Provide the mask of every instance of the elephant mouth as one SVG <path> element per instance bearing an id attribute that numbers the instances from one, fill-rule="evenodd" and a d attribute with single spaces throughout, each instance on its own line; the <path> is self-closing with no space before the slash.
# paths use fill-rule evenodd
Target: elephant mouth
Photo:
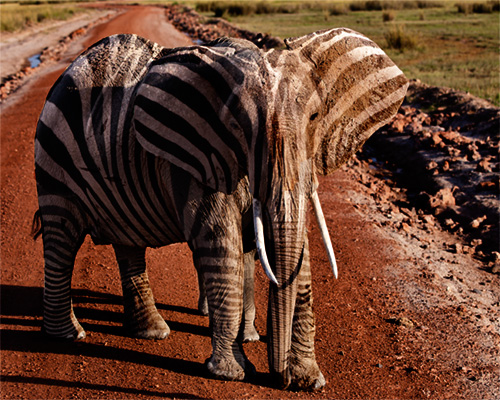
<path id="1" fill-rule="evenodd" d="M 260 200 L 253 198 L 253 214 L 255 231 L 256 245 L 259 256 L 263 269 L 270 281 L 279 286 L 279 284 L 272 270 L 267 254 L 265 243 L 263 219 L 262 218 L 262 206 Z M 311 197 L 311 199 L 314 211 L 320 230 L 321 234 L 328 256 L 332 269 L 335 278 L 338 278 L 338 270 L 332 244 L 322 209 L 317 191 L 314 191 Z"/>

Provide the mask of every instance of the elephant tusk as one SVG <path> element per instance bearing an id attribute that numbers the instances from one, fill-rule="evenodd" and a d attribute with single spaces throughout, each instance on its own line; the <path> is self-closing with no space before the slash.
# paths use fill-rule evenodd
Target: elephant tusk
<path id="1" fill-rule="evenodd" d="M 254 225 L 256 240 L 256 244 L 260 260 L 265 273 L 272 282 L 278 285 L 278 282 L 270 266 L 265 247 L 264 231 L 262 217 L 262 213 L 261 204 L 259 200 L 253 198 L 253 207 Z"/>
<path id="2" fill-rule="evenodd" d="M 318 222 L 322 237 L 323 241 L 325 245 L 332 268 L 333 272 L 335 278 L 338 278 L 338 271 L 335 257 L 330 237 L 324 216 L 318 196 L 317 191 L 314 191 L 311 198 L 315 214 Z"/>

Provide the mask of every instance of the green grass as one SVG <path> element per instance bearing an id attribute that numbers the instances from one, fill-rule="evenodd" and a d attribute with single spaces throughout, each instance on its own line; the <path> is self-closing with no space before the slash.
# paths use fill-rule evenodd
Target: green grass
<path id="1" fill-rule="evenodd" d="M 381 0 L 354 1 L 316 0 L 309 1 L 289 0 L 247 1 L 217 1 L 223 9 L 230 4 L 242 6 L 233 8 L 238 15 L 229 15 L 228 11 L 221 10 L 223 17 L 242 28 L 284 38 L 304 35 L 322 29 L 337 27 L 348 27 L 364 34 L 379 44 L 403 70 L 409 78 L 414 78 L 431 85 L 449 87 L 469 92 L 479 97 L 487 99 L 500 107 L 500 19 L 498 11 L 500 0 L 475 1 L 459 0 L 425 1 L 419 0 L 397 1 Z M 15 31 L 48 19 L 65 19 L 83 10 L 77 4 L 63 0 L 21 0 L 22 6 L 19 1 L 0 0 L 0 19 L 1 31 Z M 200 4 L 206 8 L 202 13 L 209 18 L 214 16 L 213 1 L 187 0 L 178 2 L 194 7 Z M 155 2 L 139 0 L 140 4 Z"/>
<path id="2" fill-rule="evenodd" d="M 42 22 L 48 20 L 65 20 L 80 12 L 84 12 L 84 9 L 72 4 L 61 2 L 61 4 L 47 4 L 42 1 L 38 2 L 42 4 L 33 4 L 34 2 L 27 2 L 23 3 L 13 2 L 0 2 L 0 32 L 12 32 L 19 31 L 28 27 Z"/>
<path id="3" fill-rule="evenodd" d="M 384 10 L 366 11 L 350 11 L 350 2 L 317 2 L 318 7 L 299 7 L 296 12 L 286 13 L 254 14 L 224 17 L 242 28 L 284 38 L 304 35 L 317 30 L 335 27 L 348 27 L 364 34 L 379 44 L 404 71 L 409 78 L 415 78 L 431 85 L 449 87 L 469 92 L 479 97 L 487 99 L 500 107 L 500 64 L 499 55 L 500 35 L 499 12 L 477 13 L 460 13 L 454 1 L 433 2 L 436 7 L 406 8 L 403 2 L 397 2 L 399 9 L 391 11 L 394 19 L 384 22 Z M 390 33 L 399 31 L 411 38 L 412 45 L 393 48 L 389 45 L 387 39 Z M 333 7 L 341 7 L 348 10 L 340 15 L 330 12 Z M 275 0 L 268 3 L 282 6 L 288 3 L 295 4 L 296 2 Z M 205 12 L 204 15 L 213 16 L 212 12 Z M 482 2 L 492 5 L 498 2 Z M 408 2 L 413 7 L 417 2 Z M 192 7 L 197 2 L 189 2 Z M 380 4 L 393 4 L 386 1 Z M 481 2 L 468 2 L 474 5 Z"/>

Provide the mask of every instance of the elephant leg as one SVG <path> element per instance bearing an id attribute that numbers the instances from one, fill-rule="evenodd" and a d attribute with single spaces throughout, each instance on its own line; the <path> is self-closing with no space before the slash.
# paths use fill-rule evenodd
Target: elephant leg
<path id="1" fill-rule="evenodd" d="M 254 325 L 256 312 L 255 305 L 254 287 L 255 283 L 255 254 L 256 250 L 244 254 L 244 279 L 243 302 L 244 306 L 243 315 L 243 320 L 242 341 L 247 342 L 258 341 L 260 337 Z"/>
<path id="2" fill-rule="evenodd" d="M 311 282 L 311 276 L 309 247 L 307 235 L 304 247 L 303 262 L 299 273 L 297 277 L 297 294 L 292 327 L 292 342 L 289 363 L 292 384 L 301 389 L 317 390 L 325 385 L 326 381 L 317 364 L 315 357 L 314 343 L 315 329 L 315 321 L 312 306 L 313 300 Z"/>
<path id="3" fill-rule="evenodd" d="M 113 245 L 119 266 L 122 283 L 124 310 L 124 326 L 133 336 L 146 339 L 164 339 L 169 335 L 170 331 L 168 326 L 157 310 L 155 304 L 146 269 L 145 256 L 145 248 L 141 248 L 115 245 Z"/>
<path id="4" fill-rule="evenodd" d="M 194 260 L 195 266 L 197 272 L 199 292 L 198 306 L 198 310 L 202 316 L 208 316 L 209 313 L 208 308 L 208 304 L 207 300 L 205 284 L 203 278 L 203 274 L 202 274 L 199 266 L 196 260 Z"/>
<path id="5" fill-rule="evenodd" d="M 258 341 L 260 337 L 254 325 L 256 311 L 255 307 L 254 290 L 255 253 L 255 251 L 244 254 L 244 272 L 243 309 L 243 318 L 241 332 L 241 336 L 242 342 L 249 342 Z M 208 305 L 205 286 L 202 275 L 198 266 L 196 266 L 198 274 L 199 294 L 198 309 L 201 314 L 207 316 L 208 314 Z"/>
<path id="6" fill-rule="evenodd" d="M 255 369 L 243 352 L 239 335 L 243 310 L 243 297 L 244 267 L 241 236 L 231 233 L 241 232 L 241 228 L 230 221 L 225 221 L 223 226 L 218 226 L 211 228 L 211 232 L 206 232 L 204 228 L 199 240 L 195 242 L 193 256 L 201 271 L 205 285 L 208 304 L 210 326 L 212 333 L 212 356 L 207 360 L 206 364 L 210 373 L 217 378 L 228 380 L 243 380 L 247 374 L 255 374 Z M 225 232 L 222 236 L 213 232 Z M 211 237 L 210 242 L 206 241 L 206 237 Z"/>
<path id="7" fill-rule="evenodd" d="M 64 199 L 49 199 L 50 203 L 45 208 L 42 203 L 40 207 L 45 266 L 43 305 L 43 318 L 42 331 L 50 337 L 67 340 L 82 340 L 87 335 L 77 320 L 73 311 L 71 296 L 71 283 L 76 255 L 83 241 L 84 236 L 81 219 L 77 217 L 79 213 L 73 206 Z M 50 213 L 45 212 L 46 208 Z"/>

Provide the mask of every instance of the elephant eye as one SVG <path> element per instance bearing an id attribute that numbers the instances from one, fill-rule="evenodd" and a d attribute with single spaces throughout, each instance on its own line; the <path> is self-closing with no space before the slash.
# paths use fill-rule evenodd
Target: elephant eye
<path id="1" fill-rule="evenodd" d="M 310 121 L 314 121 L 318 115 L 317 111 L 316 113 L 313 113 L 310 117 Z"/>

